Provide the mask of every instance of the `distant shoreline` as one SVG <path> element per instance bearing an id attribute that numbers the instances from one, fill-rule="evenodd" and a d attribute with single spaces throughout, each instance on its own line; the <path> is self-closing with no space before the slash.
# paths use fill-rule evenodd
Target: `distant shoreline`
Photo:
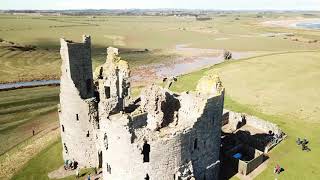
<path id="1" fill-rule="evenodd" d="M 297 26 L 300 24 L 306 24 L 319 23 L 320 25 L 320 18 L 302 18 L 300 19 L 296 19 L 278 20 L 273 20 L 267 21 L 260 23 L 264 26 L 275 27 L 295 28 L 310 29 L 314 29 L 302 26 Z"/>

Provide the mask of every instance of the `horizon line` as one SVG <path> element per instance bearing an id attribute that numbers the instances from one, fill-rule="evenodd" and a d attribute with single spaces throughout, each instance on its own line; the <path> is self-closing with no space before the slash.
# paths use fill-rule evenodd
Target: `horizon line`
<path id="1" fill-rule="evenodd" d="M 116 10 L 185 10 L 189 11 L 196 10 L 215 11 L 313 11 L 320 12 L 320 10 L 312 9 L 264 9 L 260 8 L 254 9 L 221 9 L 203 8 L 112 8 L 108 9 L 102 8 L 103 9 L 93 8 L 84 8 L 66 9 L 2 9 L 0 8 L 1 11 L 63 11 L 82 10 L 111 10 L 109 11 Z"/>

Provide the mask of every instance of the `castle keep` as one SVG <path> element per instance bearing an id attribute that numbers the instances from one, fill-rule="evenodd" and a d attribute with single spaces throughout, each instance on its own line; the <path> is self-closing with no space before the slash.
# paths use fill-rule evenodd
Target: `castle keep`
<path id="1" fill-rule="evenodd" d="M 140 96 L 133 99 L 130 94 L 130 70 L 127 62 L 121 59 L 116 48 L 108 48 L 108 55 L 105 63 L 92 72 L 91 51 L 91 41 L 89 36 L 83 36 L 83 42 L 79 43 L 61 39 L 62 74 L 61 83 L 59 113 L 64 159 L 76 161 L 79 167 L 102 167 L 104 179 L 113 180 L 173 180 L 185 180 L 194 179 L 205 180 L 218 179 L 220 164 L 219 158 L 221 139 L 221 127 L 224 99 L 224 89 L 218 77 L 214 76 L 205 76 L 199 82 L 195 92 L 186 92 L 179 94 L 172 92 L 168 89 L 154 84 L 144 88 Z"/>

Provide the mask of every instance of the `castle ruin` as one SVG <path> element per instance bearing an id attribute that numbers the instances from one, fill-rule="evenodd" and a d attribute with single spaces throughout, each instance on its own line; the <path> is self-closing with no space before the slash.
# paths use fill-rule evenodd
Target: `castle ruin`
<path id="1" fill-rule="evenodd" d="M 91 41 L 89 36 L 83 36 L 83 42 L 79 43 L 61 39 L 62 74 L 61 78 L 59 114 L 61 129 L 61 135 L 63 147 L 63 159 L 77 161 L 79 167 L 98 167 L 103 169 L 103 179 L 114 180 L 141 180 L 145 179 L 168 180 L 187 180 L 194 179 L 205 180 L 218 179 L 220 164 L 219 158 L 221 139 L 221 128 L 224 99 L 224 89 L 218 77 L 214 76 L 205 76 L 199 82 L 195 92 L 186 92 L 179 94 L 172 92 L 168 89 L 154 84 L 143 89 L 141 95 L 133 99 L 130 94 L 130 70 L 127 62 L 121 59 L 116 48 L 108 48 L 108 55 L 105 63 L 92 72 L 91 51 Z"/>

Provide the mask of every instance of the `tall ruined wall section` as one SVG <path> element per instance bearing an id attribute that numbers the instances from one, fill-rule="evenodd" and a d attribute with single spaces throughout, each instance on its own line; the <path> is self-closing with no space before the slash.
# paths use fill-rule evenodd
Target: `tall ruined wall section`
<path id="1" fill-rule="evenodd" d="M 143 90 L 141 97 L 141 105 L 139 111 L 144 112 L 135 116 L 134 112 L 130 114 L 117 114 L 106 117 L 104 116 L 100 117 L 101 137 L 103 137 L 100 142 L 103 154 L 103 177 L 112 180 L 134 180 L 139 179 L 176 180 L 180 179 L 185 180 L 194 178 L 197 179 L 218 179 L 219 167 L 220 135 L 224 96 L 224 92 L 223 88 L 213 94 L 211 90 L 210 92 L 200 90 L 194 93 L 186 93 L 179 95 L 175 95 L 169 91 L 156 86 L 152 86 Z M 216 90 L 216 83 L 214 87 Z"/>
<path id="2" fill-rule="evenodd" d="M 90 37 L 84 36 L 82 43 L 76 43 L 62 39 L 61 40 L 61 47 L 60 51 L 62 59 L 62 63 L 61 70 L 62 72 L 60 88 L 60 99 L 59 116 L 61 128 L 61 134 L 63 149 L 63 154 L 64 160 L 73 160 L 78 162 L 80 167 L 88 167 L 97 165 L 98 157 L 96 146 L 96 130 L 98 117 L 97 108 L 97 103 L 94 97 L 94 93 L 91 58 L 91 46 Z"/>
<path id="3" fill-rule="evenodd" d="M 115 114 L 123 111 L 128 99 L 130 96 L 130 85 L 129 80 L 130 72 L 129 67 L 127 62 L 123 60 L 118 56 L 119 54 L 118 49 L 109 47 L 107 51 L 107 59 L 105 63 L 101 66 L 97 68 L 94 75 L 95 77 L 95 83 L 97 87 L 99 93 L 100 99 L 99 105 L 100 109 L 100 113 L 107 117 L 111 114 Z"/>

